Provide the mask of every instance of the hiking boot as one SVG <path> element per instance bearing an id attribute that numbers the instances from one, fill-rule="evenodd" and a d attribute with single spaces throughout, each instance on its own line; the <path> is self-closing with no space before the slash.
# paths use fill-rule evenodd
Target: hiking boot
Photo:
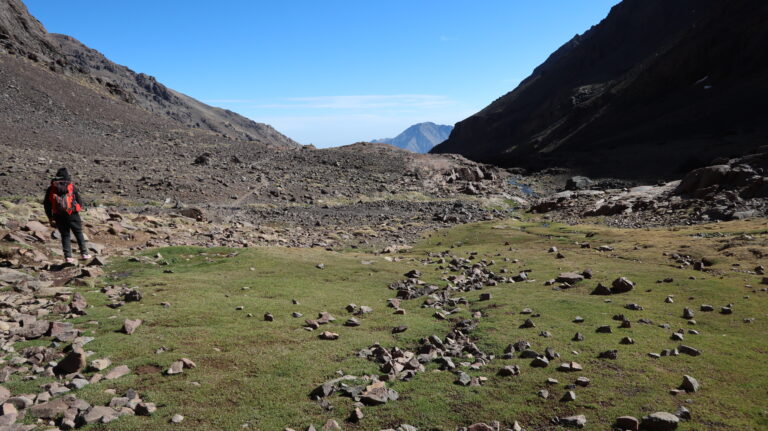
<path id="1" fill-rule="evenodd" d="M 75 263 L 75 259 L 71 257 L 68 257 L 65 259 L 66 263 L 70 264 L 74 264 Z"/>
<path id="2" fill-rule="evenodd" d="M 91 259 L 92 256 L 91 255 L 86 253 L 81 255 L 81 259 L 85 260 L 90 259 Z"/>

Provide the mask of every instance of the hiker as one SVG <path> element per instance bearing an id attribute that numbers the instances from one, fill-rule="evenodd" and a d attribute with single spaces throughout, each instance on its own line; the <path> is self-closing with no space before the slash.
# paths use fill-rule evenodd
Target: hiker
<path id="1" fill-rule="evenodd" d="M 51 226 L 57 228 L 60 232 L 63 251 L 67 263 L 74 263 L 70 240 L 70 231 L 74 232 L 78 244 L 82 259 L 89 259 L 88 249 L 82 233 L 82 223 L 79 213 L 84 207 L 83 201 L 66 168 L 60 168 L 57 172 L 46 192 L 43 204 Z"/>

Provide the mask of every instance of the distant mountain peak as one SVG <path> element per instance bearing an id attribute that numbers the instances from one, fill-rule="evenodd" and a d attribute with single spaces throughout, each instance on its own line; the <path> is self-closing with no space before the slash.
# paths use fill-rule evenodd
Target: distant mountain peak
<path id="1" fill-rule="evenodd" d="M 449 136 L 454 126 L 446 125 L 439 125 L 432 122 L 423 122 L 412 125 L 394 138 L 382 138 L 369 141 L 375 143 L 389 144 L 410 151 L 418 153 L 427 153 L 435 146 L 446 140 Z"/>

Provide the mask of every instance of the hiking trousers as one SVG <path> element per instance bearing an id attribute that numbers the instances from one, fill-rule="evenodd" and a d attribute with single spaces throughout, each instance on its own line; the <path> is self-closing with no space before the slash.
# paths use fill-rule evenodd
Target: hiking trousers
<path id="1" fill-rule="evenodd" d="M 60 233 L 64 257 L 68 258 L 72 257 L 71 238 L 70 232 L 74 233 L 81 254 L 88 254 L 87 246 L 82 231 L 82 222 L 78 213 L 74 213 L 70 215 L 56 216 L 56 227 Z"/>

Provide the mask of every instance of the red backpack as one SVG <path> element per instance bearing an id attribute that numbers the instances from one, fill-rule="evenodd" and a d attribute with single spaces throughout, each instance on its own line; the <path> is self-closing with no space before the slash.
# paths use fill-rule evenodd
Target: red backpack
<path id="1" fill-rule="evenodd" d="M 53 181 L 51 182 L 49 201 L 50 199 L 53 214 L 61 214 L 65 213 L 70 215 L 74 212 L 80 212 L 81 208 L 79 203 L 75 202 L 74 189 L 74 184 L 70 181 L 63 180 L 65 181 Z"/>

